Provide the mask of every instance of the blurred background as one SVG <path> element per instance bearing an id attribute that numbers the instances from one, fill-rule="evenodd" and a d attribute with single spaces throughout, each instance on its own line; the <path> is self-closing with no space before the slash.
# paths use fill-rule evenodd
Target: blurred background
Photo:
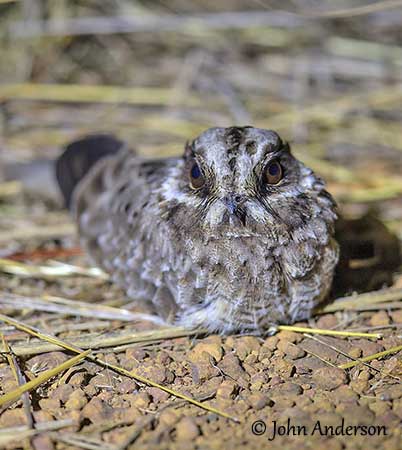
<path id="1" fill-rule="evenodd" d="M 347 1 L 205 0 L 30 0 L 22 1 L 0 0 L 0 242 L 8 242 L 2 255 L 10 253 L 10 236 L 23 239 L 29 236 L 28 228 L 38 231 L 44 226 L 50 227 L 47 236 L 56 224 L 60 232 L 72 233 L 67 217 L 41 197 L 55 193 L 56 189 L 38 170 L 43 161 L 55 159 L 66 143 L 87 133 L 110 132 L 125 140 L 143 154 L 154 156 L 180 154 L 186 141 L 210 126 L 251 125 L 275 130 L 291 143 L 294 153 L 326 179 L 344 214 L 358 216 L 369 210 L 375 211 L 392 230 L 402 237 L 402 128 L 402 0 L 351 0 Z"/>

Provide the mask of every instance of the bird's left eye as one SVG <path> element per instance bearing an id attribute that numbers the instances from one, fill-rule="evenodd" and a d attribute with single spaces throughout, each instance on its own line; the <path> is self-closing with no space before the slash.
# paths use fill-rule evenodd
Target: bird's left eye
<path id="1" fill-rule="evenodd" d="M 189 173 L 190 183 L 191 187 L 195 189 L 201 188 L 205 183 L 205 179 L 203 174 L 200 168 L 197 163 L 194 163 L 191 168 Z"/>
<path id="2" fill-rule="evenodd" d="M 271 161 L 266 167 L 264 172 L 266 184 L 277 184 L 282 179 L 283 175 L 283 170 L 281 164 L 277 161 Z"/>

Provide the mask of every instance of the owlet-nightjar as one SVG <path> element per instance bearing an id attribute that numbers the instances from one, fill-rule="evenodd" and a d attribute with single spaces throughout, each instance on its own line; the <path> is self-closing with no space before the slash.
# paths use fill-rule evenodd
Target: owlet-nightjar
<path id="1" fill-rule="evenodd" d="M 106 135 L 88 137 L 69 145 L 56 164 L 57 176 L 62 192 L 77 222 L 81 241 L 95 263 L 109 273 L 113 281 L 124 287 L 131 298 L 148 301 L 154 307 L 154 311 L 168 322 L 187 327 L 200 326 L 214 332 L 226 333 L 236 331 L 262 332 L 277 323 L 289 323 L 308 318 L 313 310 L 329 293 L 338 256 L 338 246 L 334 238 L 335 204 L 320 178 L 291 154 L 289 146 L 273 131 L 249 127 L 210 128 L 185 146 L 184 156 L 164 159 L 148 159 L 138 156 L 119 141 Z"/>

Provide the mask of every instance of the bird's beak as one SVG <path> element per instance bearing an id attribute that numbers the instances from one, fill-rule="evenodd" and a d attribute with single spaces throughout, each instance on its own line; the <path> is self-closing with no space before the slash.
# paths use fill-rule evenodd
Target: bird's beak
<path id="1" fill-rule="evenodd" d="M 233 200 L 232 196 L 228 196 L 223 199 L 223 203 L 224 203 L 227 209 L 231 215 L 235 214 L 236 211 L 238 206 L 236 202 Z"/>
<path id="2" fill-rule="evenodd" d="M 246 199 L 245 195 L 235 193 L 231 193 L 222 198 L 224 204 L 230 213 L 230 214 L 234 214 L 238 209 L 240 207 L 245 203 Z"/>

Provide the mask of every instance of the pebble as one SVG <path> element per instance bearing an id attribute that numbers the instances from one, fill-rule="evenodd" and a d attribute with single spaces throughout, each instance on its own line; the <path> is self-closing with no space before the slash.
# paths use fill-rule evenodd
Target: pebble
<path id="1" fill-rule="evenodd" d="M 96 397 L 94 397 L 86 404 L 82 411 L 82 417 L 89 419 L 92 423 L 96 424 L 105 421 L 110 420 L 113 414 L 113 409 L 108 404 Z"/>
<path id="2" fill-rule="evenodd" d="M 257 356 L 261 345 L 259 340 L 253 336 L 242 336 L 236 340 L 234 348 L 238 357 L 242 361 L 244 361 L 248 355 L 254 352 Z"/>
<path id="3" fill-rule="evenodd" d="M 68 378 L 68 384 L 74 387 L 74 389 L 75 389 L 85 384 L 85 379 L 87 375 L 85 372 L 78 371 L 74 371 Z"/>
<path id="4" fill-rule="evenodd" d="M 68 355 L 62 352 L 56 351 L 49 353 L 45 353 L 37 355 L 29 359 L 26 364 L 29 370 L 36 374 L 43 372 L 45 370 L 52 369 L 65 362 L 69 359 Z"/>
<path id="5" fill-rule="evenodd" d="M 1 388 L 4 393 L 12 391 L 18 388 L 19 387 L 19 383 L 15 380 L 14 375 L 10 375 L 12 376 L 5 378 L 7 379 L 0 378 L 1 382 Z"/>
<path id="6" fill-rule="evenodd" d="M 211 355 L 217 363 L 222 359 L 223 354 L 223 350 L 221 344 L 217 342 L 204 342 L 204 341 L 195 345 L 195 347 L 189 352 L 188 357 L 190 361 L 195 363 L 202 362 L 208 362 Z"/>
<path id="7" fill-rule="evenodd" d="M 249 354 L 248 354 L 246 358 L 244 359 L 244 363 L 250 365 L 255 365 L 255 364 L 258 360 L 258 352 L 254 350 Z"/>
<path id="8" fill-rule="evenodd" d="M 88 401 L 85 394 L 82 389 L 77 388 L 74 392 L 73 392 L 68 400 L 65 404 L 65 408 L 69 410 L 81 410 L 88 402 Z"/>
<path id="9" fill-rule="evenodd" d="M 372 425 L 375 419 L 375 417 L 373 413 L 367 406 L 346 404 L 345 403 L 341 403 L 336 406 L 336 412 L 343 417 L 348 425 L 360 425 L 358 424 Z"/>
<path id="10" fill-rule="evenodd" d="M 358 347 L 353 347 L 348 351 L 348 355 L 356 359 L 356 358 L 360 358 L 362 355 L 362 349 Z"/>
<path id="11" fill-rule="evenodd" d="M 163 403 L 169 399 L 170 395 L 170 394 L 156 387 L 150 387 L 149 386 L 148 391 L 149 394 L 152 398 L 153 403 Z"/>
<path id="12" fill-rule="evenodd" d="M 159 420 L 160 424 L 165 426 L 170 427 L 174 426 L 179 420 L 182 415 L 180 411 L 176 409 L 169 408 L 164 410 L 160 413 Z"/>
<path id="13" fill-rule="evenodd" d="M 268 377 L 267 373 L 263 372 L 258 372 L 250 377 L 250 390 L 255 391 L 261 390 L 262 387 L 268 383 Z"/>
<path id="14" fill-rule="evenodd" d="M 266 394 L 260 393 L 254 393 L 250 395 L 249 395 L 247 399 L 250 405 L 253 409 L 258 411 L 268 406 L 272 407 L 274 405 L 274 401 L 267 396 Z"/>
<path id="15" fill-rule="evenodd" d="M 128 394 L 133 392 L 137 390 L 138 389 L 138 385 L 137 384 L 134 380 L 130 379 L 123 379 L 122 381 L 117 384 L 116 389 L 120 394 Z"/>
<path id="16" fill-rule="evenodd" d="M 265 347 L 272 352 L 273 351 L 277 348 L 277 345 L 279 340 L 277 336 L 270 336 L 265 340 L 263 344 L 262 349 Z"/>
<path id="17" fill-rule="evenodd" d="M 141 393 L 133 394 L 129 397 L 126 398 L 129 399 L 131 405 L 136 407 L 145 409 L 146 408 L 150 405 L 151 401 L 151 399 L 150 395 L 146 392 L 139 392 Z"/>
<path id="18" fill-rule="evenodd" d="M 316 327 L 322 329 L 331 329 L 335 327 L 338 323 L 338 321 L 335 315 L 333 314 L 327 314 L 319 317 L 317 321 Z"/>
<path id="19" fill-rule="evenodd" d="M 393 405 L 392 411 L 399 417 L 401 417 L 400 418 L 402 422 L 402 399 L 397 399 L 399 400 L 394 400 Z"/>
<path id="20" fill-rule="evenodd" d="M 394 323 L 401 324 L 402 322 L 402 309 L 398 309 L 400 310 L 395 310 L 391 312 L 390 311 L 390 315 Z"/>
<path id="21" fill-rule="evenodd" d="M 370 320 L 371 327 L 372 326 L 382 326 L 387 325 L 391 322 L 386 311 L 382 310 L 373 314 Z"/>
<path id="22" fill-rule="evenodd" d="M 54 446 L 52 438 L 42 433 L 36 436 L 31 437 L 32 447 L 33 448 L 37 450 L 54 450 Z"/>
<path id="23" fill-rule="evenodd" d="M 137 419 L 139 422 L 143 417 L 143 413 L 134 406 L 130 406 L 132 407 L 122 407 L 117 409 L 116 414 L 116 418 L 122 422 L 131 423 L 136 423 Z"/>
<path id="24" fill-rule="evenodd" d="M 249 364 L 245 362 L 243 362 L 242 366 L 245 371 L 251 376 L 256 375 L 254 374 L 258 373 L 255 364 Z"/>
<path id="25" fill-rule="evenodd" d="M 167 379 L 168 371 L 166 368 L 158 364 L 150 363 L 144 363 L 139 366 L 136 370 L 137 374 L 149 379 L 159 384 L 169 381 Z"/>
<path id="26" fill-rule="evenodd" d="M 337 361 L 339 353 L 331 348 L 324 346 L 319 342 L 311 339 L 306 339 L 308 340 L 303 341 L 303 347 L 307 353 L 311 353 L 313 355 L 320 355 L 324 359 L 333 362 Z M 328 365 L 316 357 L 313 357 L 313 364 L 316 364 L 316 367 L 323 367 Z M 346 351 L 350 349 L 342 349 L 342 341 L 339 340 L 339 342 L 333 344 L 342 350 Z M 331 343 L 330 339 L 326 338 L 327 343 Z"/>
<path id="27" fill-rule="evenodd" d="M 278 349 L 282 351 L 286 356 L 293 360 L 301 358 L 305 356 L 306 352 L 298 346 L 291 342 L 284 340 L 280 340 L 278 344 Z"/>
<path id="28" fill-rule="evenodd" d="M 364 369 L 359 373 L 358 378 L 359 380 L 363 380 L 368 381 L 372 376 L 369 371 L 368 369 Z"/>
<path id="29" fill-rule="evenodd" d="M 385 414 L 390 411 L 390 408 L 386 401 L 375 400 L 377 401 L 373 401 L 368 404 L 368 407 L 376 416 Z"/>
<path id="30" fill-rule="evenodd" d="M 358 347 L 362 349 L 362 353 L 363 357 L 364 357 L 380 352 L 384 350 L 384 347 L 380 344 L 376 342 L 371 341 L 367 339 L 361 339 L 357 341 L 355 341 L 355 343 Z"/>
<path id="31" fill-rule="evenodd" d="M 156 362 L 166 367 L 167 366 L 173 361 L 172 359 L 166 351 L 158 351 L 156 357 Z"/>
<path id="32" fill-rule="evenodd" d="M 270 363 L 269 362 L 269 360 L 272 356 L 273 352 L 265 346 L 262 346 L 259 352 L 258 357 L 259 362 L 261 362 L 264 364 Z"/>
<path id="33" fill-rule="evenodd" d="M 233 399 L 236 397 L 239 387 L 234 381 L 230 380 L 224 380 L 218 388 L 216 393 L 216 397 L 219 398 L 229 399 Z"/>
<path id="34" fill-rule="evenodd" d="M 391 411 L 387 411 L 386 413 L 382 414 L 378 414 L 376 417 L 376 424 L 381 425 L 385 425 L 389 430 L 398 427 L 400 427 L 400 420 L 398 416 Z"/>
<path id="35" fill-rule="evenodd" d="M 402 385 L 398 383 L 390 386 L 388 386 L 383 390 L 379 392 L 376 393 L 377 397 L 378 397 L 382 400 L 386 401 L 398 399 L 402 397 Z"/>
<path id="36" fill-rule="evenodd" d="M 384 372 L 394 376 L 399 377 L 402 375 L 402 358 L 397 356 L 394 356 L 384 361 Z"/>
<path id="37" fill-rule="evenodd" d="M 358 394 L 362 394 L 366 392 L 368 390 L 369 386 L 369 384 L 367 380 L 359 379 L 355 380 L 352 380 L 349 384 L 350 388 L 355 392 Z"/>
<path id="38" fill-rule="evenodd" d="M 359 397 L 348 385 L 344 384 L 342 384 L 331 392 L 328 393 L 329 398 L 331 398 L 333 403 L 336 404 L 342 403 L 357 404 Z"/>
<path id="39" fill-rule="evenodd" d="M 300 385 L 290 382 L 286 382 L 279 385 L 273 389 L 271 391 L 271 396 L 272 398 L 276 398 L 279 396 L 288 397 L 295 396 L 299 395 L 303 393 L 303 390 Z"/>
<path id="40" fill-rule="evenodd" d="M 144 349 L 136 347 L 134 347 L 126 350 L 126 357 L 129 359 L 134 359 L 134 360 L 139 362 L 145 360 L 145 359 L 148 355 L 148 354 Z"/>
<path id="41" fill-rule="evenodd" d="M 51 398 L 60 400 L 64 404 L 70 397 L 74 390 L 73 386 L 72 386 L 68 384 L 62 384 L 56 388 L 51 394 Z"/>
<path id="42" fill-rule="evenodd" d="M 280 385 L 283 382 L 281 377 L 277 375 L 274 375 L 271 379 L 269 383 L 270 386 L 272 387 Z"/>
<path id="43" fill-rule="evenodd" d="M 346 374 L 344 370 L 333 367 L 322 367 L 313 372 L 312 379 L 316 384 L 319 388 L 324 389 L 332 390 L 343 384 L 347 382 L 347 378 Z"/>
<path id="44" fill-rule="evenodd" d="M 319 415 L 321 418 L 321 413 L 324 412 L 332 412 L 336 409 L 335 408 L 333 404 L 329 402 L 327 397 L 323 395 L 321 395 L 315 394 L 313 402 L 313 406 L 316 412 L 319 411 Z"/>
<path id="45" fill-rule="evenodd" d="M 191 364 L 191 371 L 192 379 L 195 384 L 199 384 L 204 382 L 220 374 L 219 369 L 211 364 L 210 360 L 207 362 L 203 362 L 195 363 Z"/>
<path id="46" fill-rule="evenodd" d="M 276 336 L 279 340 L 280 341 L 285 341 L 293 343 L 299 342 L 303 339 L 303 335 L 301 333 L 297 333 L 289 330 L 282 330 L 277 333 Z"/>
<path id="47" fill-rule="evenodd" d="M 291 363 L 283 359 L 276 359 L 273 363 L 273 370 L 279 375 L 284 378 L 288 378 L 292 376 L 296 369 L 294 365 Z"/>
<path id="48" fill-rule="evenodd" d="M 224 356 L 222 360 L 218 364 L 219 369 L 223 371 L 224 374 L 228 376 L 237 381 L 241 381 L 242 386 L 247 383 L 248 377 L 247 373 L 243 369 L 240 364 L 239 358 L 235 355 L 231 353 Z"/>
<path id="49" fill-rule="evenodd" d="M 23 408 L 19 408 L 17 409 L 9 409 L 3 412 L 0 417 L 0 429 L 5 428 L 14 427 L 22 425 L 26 425 L 27 419 Z"/>
<path id="50" fill-rule="evenodd" d="M 61 404 L 60 400 L 59 399 L 52 396 L 48 398 L 43 398 L 39 400 L 39 407 L 46 411 L 56 411 L 60 408 Z"/>
<path id="51" fill-rule="evenodd" d="M 179 440 L 184 440 L 189 441 L 195 439 L 200 434 L 200 430 L 193 418 L 189 417 L 184 417 L 177 423 L 176 428 L 176 438 Z"/>

